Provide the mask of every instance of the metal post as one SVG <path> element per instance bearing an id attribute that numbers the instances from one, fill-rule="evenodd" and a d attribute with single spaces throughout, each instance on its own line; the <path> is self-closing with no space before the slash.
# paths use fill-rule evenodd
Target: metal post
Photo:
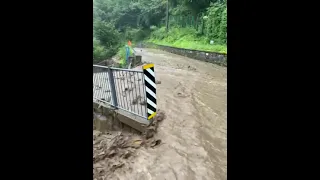
<path id="1" fill-rule="evenodd" d="M 116 107 L 118 107 L 117 97 L 116 92 L 114 78 L 112 71 L 113 71 L 112 69 L 108 68 L 108 72 L 109 78 L 110 88 L 113 102 L 113 106 Z"/>

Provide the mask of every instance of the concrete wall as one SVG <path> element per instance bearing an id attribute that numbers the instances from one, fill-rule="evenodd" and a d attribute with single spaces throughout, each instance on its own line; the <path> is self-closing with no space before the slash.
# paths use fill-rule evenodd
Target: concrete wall
<path id="1" fill-rule="evenodd" d="M 111 107 L 105 107 L 103 106 L 99 107 L 99 105 L 95 103 L 93 103 L 93 121 L 94 129 L 99 130 L 99 131 L 104 133 L 108 131 L 118 131 L 120 130 L 137 134 L 142 134 L 140 133 L 145 131 L 144 130 L 145 126 L 125 116 L 120 113 L 117 112 L 119 111 Z"/>
<path id="2" fill-rule="evenodd" d="M 155 48 L 159 49 L 172 53 L 184 56 L 195 59 L 199 60 L 216 64 L 227 67 L 227 54 L 211 52 L 207 51 L 190 50 L 190 49 L 179 48 L 161 45 L 157 45 L 152 43 L 140 43 L 137 45 L 141 48 Z"/>

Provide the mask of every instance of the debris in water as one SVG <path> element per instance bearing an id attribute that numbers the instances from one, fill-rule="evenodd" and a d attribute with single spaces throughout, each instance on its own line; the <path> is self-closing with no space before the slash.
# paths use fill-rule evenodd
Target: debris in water
<path id="1" fill-rule="evenodd" d="M 137 104 L 138 102 L 141 98 L 141 96 L 139 94 L 132 102 L 133 105 Z"/>
<path id="2" fill-rule="evenodd" d="M 136 100 L 135 98 L 132 102 L 132 105 L 136 105 L 138 101 L 137 97 Z"/>
<path id="3" fill-rule="evenodd" d="M 157 121 L 161 121 L 166 118 L 166 116 L 164 112 L 162 111 L 160 111 L 160 113 L 159 111 L 155 117 L 156 122 Z"/>
<path id="4" fill-rule="evenodd" d="M 127 159 L 131 156 L 131 152 L 127 151 L 121 156 L 125 159 Z"/>
<path id="5" fill-rule="evenodd" d="M 109 158 L 113 157 L 117 154 L 115 150 L 111 150 L 108 154 L 107 157 Z"/>
<path id="6" fill-rule="evenodd" d="M 153 129 L 149 129 L 146 133 L 146 139 L 149 139 L 153 137 L 155 133 L 155 130 Z"/>
<path id="7" fill-rule="evenodd" d="M 141 105 L 145 106 L 147 103 L 145 99 L 144 101 L 140 102 L 140 106 Z"/>
<path id="8" fill-rule="evenodd" d="M 139 144 L 139 146 L 142 142 L 142 140 L 140 139 L 136 139 L 138 140 L 134 140 L 133 143 L 135 144 Z"/>
<path id="9" fill-rule="evenodd" d="M 123 167 L 124 165 L 124 163 L 119 163 L 112 165 L 112 166 L 110 170 L 113 172 L 117 169 Z"/>
<path id="10" fill-rule="evenodd" d="M 128 89 L 129 92 L 133 91 L 133 89 L 134 87 Z"/>
<path id="11" fill-rule="evenodd" d="M 103 179 L 113 179 L 114 173 L 118 169 L 122 171 L 133 169 L 130 166 L 130 162 L 134 163 L 133 158 L 137 155 L 136 150 L 143 146 L 146 148 L 150 147 L 155 148 L 163 143 L 160 139 L 154 139 L 158 126 L 158 122 L 163 120 L 165 117 L 165 113 L 158 109 L 158 113 L 153 119 L 148 127 L 146 127 L 146 131 L 141 135 L 131 133 L 122 131 L 118 132 L 111 131 L 106 133 L 102 133 L 98 131 L 94 130 L 93 133 L 93 178 L 98 180 Z"/>
<path id="12" fill-rule="evenodd" d="M 100 156 L 105 154 L 106 153 L 104 151 L 99 154 L 97 155 Z"/>
<path id="13" fill-rule="evenodd" d="M 150 146 L 153 147 L 154 147 L 160 144 L 161 142 L 161 140 L 159 138 L 158 140 L 152 141 Z"/>
<path id="14" fill-rule="evenodd" d="M 196 71 L 196 68 L 192 67 L 191 67 L 189 64 L 188 69 L 192 71 Z"/>

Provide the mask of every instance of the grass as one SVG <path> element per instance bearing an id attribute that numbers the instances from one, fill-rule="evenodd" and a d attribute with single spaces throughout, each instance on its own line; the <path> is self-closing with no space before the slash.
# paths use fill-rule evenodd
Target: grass
<path id="1" fill-rule="evenodd" d="M 227 46 L 222 44 L 215 44 L 211 45 L 208 40 L 205 39 L 205 37 L 197 35 L 196 31 L 192 29 L 182 28 L 172 28 L 167 35 L 164 28 L 159 28 L 151 34 L 150 38 L 146 41 L 156 44 L 161 45 L 171 46 L 173 47 L 182 48 L 196 50 L 206 51 L 223 53 L 227 53 Z"/>

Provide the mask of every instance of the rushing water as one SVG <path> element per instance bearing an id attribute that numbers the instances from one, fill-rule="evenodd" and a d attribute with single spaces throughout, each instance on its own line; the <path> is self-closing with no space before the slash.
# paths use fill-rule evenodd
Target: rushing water
<path id="1" fill-rule="evenodd" d="M 137 150 L 138 154 L 133 163 L 130 171 L 126 172 L 116 172 L 117 179 L 156 180 L 173 180 L 177 179 L 182 180 L 227 180 L 227 89 L 227 69 L 216 65 L 187 58 L 158 50 L 148 49 L 140 49 L 136 48 L 136 53 L 142 55 L 142 61 L 155 63 L 155 69 L 156 79 L 162 81 L 157 86 L 157 97 L 158 108 L 164 111 L 167 117 L 160 125 L 158 131 L 157 138 L 161 139 L 163 144 L 155 148 L 151 148 L 147 149 L 141 148 Z"/>

